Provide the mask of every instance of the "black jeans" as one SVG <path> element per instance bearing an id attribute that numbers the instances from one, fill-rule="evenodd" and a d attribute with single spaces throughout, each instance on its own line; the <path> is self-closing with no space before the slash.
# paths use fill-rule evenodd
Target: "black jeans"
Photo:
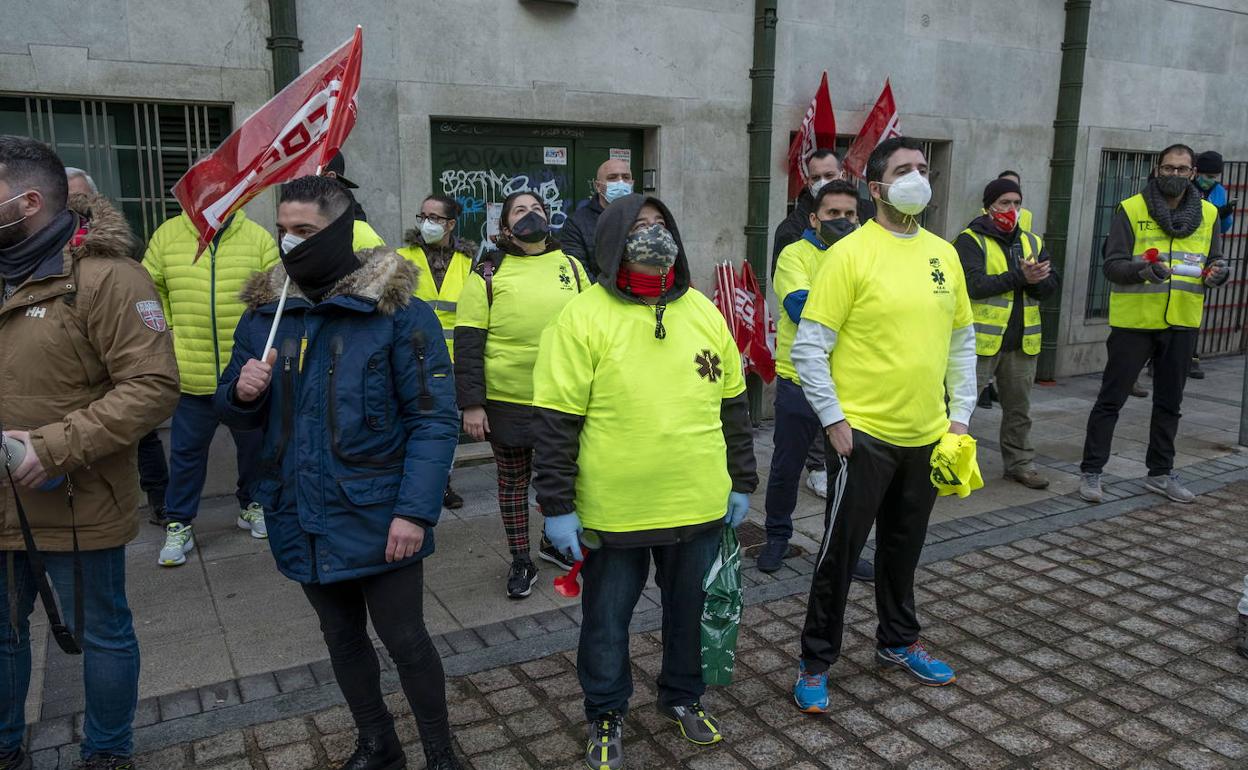
<path id="1" fill-rule="evenodd" d="M 796 383 L 778 376 L 775 399 L 774 448 L 769 472 L 765 501 L 767 540 L 789 541 L 793 531 L 792 516 L 797 503 L 803 462 L 811 469 L 809 454 L 815 446 L 819 447 L 819 461 L 814 470 L 823 470 L 823 429 L 818 417 L 807 401 L 801 389 Z"/>
<path id="2" fill-rule="evenodd" d="M 1081 469 L 1082 473 L 1101 473 L 1110 456 L 1114 432 L 1120 411 L 1146 362 L 1153 360 L 1153 404 L 1146 464 L 1150 476 L 1166 475 L 1172 472 L 1175 452 L 1174 442 L 1178 427 L 1183 393 L 1196 345 L 1197 333 L 1195 329 L 1171 329 L 1152 331 L 1112 328 L 1107 341 L 1108 359 L 1097 399 L 1088 419 Z"/>
<path id="3" fill-rule="evenodd" d="M 663 653 L 660 672 L 657 679 L 658 701 L 663 706 L 688 705 L 699 699 L 705 691 L 701 670 L 700 621 L 705 601 L 702 581 L 719 551 L 722 530 L 712 526 L 687 542 L 651 547 L 603 548 L 586 552 L 583 569 L 582 620 L 578 651 L 578 674 L 585 698 L 585 715 L 593 722 L 609 711 L 626 712 L 633 689 L 629 651 L 629 625 L 649 574 L 651 556 L 656 566 L 655 580 L 661 592 Z"/>
<path id="4" fill-rule="evenodd" d="M 137 450 L 138 471 L 140 479 L 140 486 L 153 510 L 163 509 L 165 505 L 165 498 L 169 480 L 168 468 L 163 445 L 158 432 L 154 430 L 140 439 Z"/>
<path id="5" fill-rule="evenodd" d="M 825 532 L 811 588 L 801 643 L 802 658 L 811 674 L 826 671 L 839 657 L 842 644 L 845 609 L 853 571 L 872 526 L 876 524 L 875 587 L 878 620 L 877 647 L 902 647 L 917 642 L 920 626 L 914 607 L 913 578 L 925 539 L 928 521 L 937 493 L 930 480 L 932 445 L 901 448 L 854 430 L 852 457 L 839 460 L 828 445 L 830 473 Z"/>
<path id="6" fill-rule="evenodd" d="M 445 678 L 441 661 L 423 621 L 423 563 L 417 563 L 369 577 L 326 584 L 302 584 L 303 590 L 318 615 L 335 676 L 361 735 L 375 736 L 393 730 L 394 721 L 382 698 L 379 661 L 366 627 L 369 618 L 396 666 L 402 687 L 412 709 L 425 748 L 434 749 L 448 746 L 451 740 L 445 690 Z"/>

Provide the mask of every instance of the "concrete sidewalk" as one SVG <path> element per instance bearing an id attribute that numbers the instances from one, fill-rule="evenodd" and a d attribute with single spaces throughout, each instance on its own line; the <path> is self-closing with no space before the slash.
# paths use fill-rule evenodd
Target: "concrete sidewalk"
<path id="1" fill-rule="evenodd" d="M 239 682 L 263 680 L 276 672 L 324 662 L 326 654 L 314 614 L 298 586 L 275 572 L 267 543 L 234 526 L 238 508 L 232 497 L 206 500 L 195 526 L 198 546 L 181 568 L 161 568 L 155 563 L 163 532 L 145 524 L 140 537 L 128 549 L 129 593 L 142 650 L 141 697 L 151 702 L 186 700 L 189 692 L 203 710 L 240 700 Z M 470 648 L 490 645 L 484 627 L 519 638 L 519 627 L 548 627 L 554 618 L 567 618 L 565 628 L 579 621 L 578 602 L 557 596 L 551 584 L 556 568 L 539 561 L 542 573 L 532 596 L 520 602 L 507 599 L 504 586 L 509 560 L 497 507 L 492 464 L 455 470 L 452 483 L 468 502 L 460 511 L 446 512 L 438 528 L 438 553 L 426 563 L 425 615 L 431 632 Z M 971 430 L 981 440 L 980 464 L 988 486 L 965 500 L 941 499 L 933 518 L 934 539 L 957 537 L 984 513 L 997 512 L 1012 521 L 1081 507 L 1071 496 L 1076 487 L 1084 424 L 1099 382 L 1093 377 L 1077 377 L 1034 393 L 1035 441 L 1043 469 L 1054 483 L 1041 493 L 1001 480 L 1001 463 L 995 448 L 1000 409 L 979 411 Z M 1208 380 L 1189 382 L 1178 446 L 1178 465 L 1199 479 L 1240 466 L 1213 467 L 1210 462 L 1230 455 L 1236 442 L 1243 358 L 1207 361 Z M 81 659 L 65 656 L 50 642 L 39 611 L 35 612 L 35 677 L 26 708 L 30 722 L 70 719 L 82 709 Z M 1107 479 L 1113 500 L 1143 491 L 1126 484 L 1114 494 L 1114 482 L 1143 476 L 1149 412 L 1148 401 L 1133 399 L 1122 414 Z M 803 488 L 795 518 L 795 543 L 809 553 L 816 550 L 823 526 L 823 502 Z M 750 521 L 761 525 L 763 494 L 771 450 L 771 427 L 765 424 L 755 436 L 763 484 L 754 498 Z M 652 591 L 637 609 L 642 613 L 657 607 Z M 774 579 L 795 579 L 800 573 L 788 567 Z M 532 529 L 535 544 L 539 535 L 540 517 L 535 514 Z"/>

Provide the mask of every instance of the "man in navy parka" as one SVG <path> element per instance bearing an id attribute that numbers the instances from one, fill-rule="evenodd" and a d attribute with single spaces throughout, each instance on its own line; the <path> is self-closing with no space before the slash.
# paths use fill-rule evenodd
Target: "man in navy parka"
<path id="1" fill-rule="evenodd" d="M 279 571 L 299 583 L 318 615 L 336 677 L 360 732 L 356 751 L 342 770 L 378 770 L 403 766 L 403 752 L 381 693 L 378 661 L 366 628 L 369 617 L 395 663 L 419 727 L 428 767 L 443 770 L 459 767 L 452 751 L 442 664 L 422 621 L 423 559 L 429 555 L 459 431 L 450 361 L 438 320 L 425 303 L 412 300 L 418 270 L 386 247 L 353 252 L 351 202 L 338 184 L 320 177 L 303 177 L 283 187 L 278 217 L 282 264 L 253 276 L 241 294 L 248 309 L 237 327 L 232 357 L 214 397 L 218 414 L 230 427 L 264 430 L 262 464 L 253 497 L 265 507 L 271 548 Z M 263 351 L 286 277 L 292 279 L 273 348 Z"/>

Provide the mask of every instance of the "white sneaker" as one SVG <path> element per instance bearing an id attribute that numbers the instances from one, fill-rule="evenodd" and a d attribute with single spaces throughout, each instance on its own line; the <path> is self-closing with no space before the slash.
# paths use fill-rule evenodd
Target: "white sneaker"
<path id="1" fill-rule="evenodd" d="M 186 554 L 195 549 L 195 544 L 192 526 L 171 521 L 166 528 L 166 539 L 158 557 L 158 564 L 165 567 L 180 566 L 186 562 Z"/>
<path id="2" fill-rule="evenodd" d="M 237 521 L 237 526 L 242 529 L 249 530 L 253 538 L 260 539 L 268 538 L 263 508 L 259 503 L 251 502 L 247 508 L 241 511 Z"/>
<path id="3" fill-rule="evenodd" d="M 814 494 L 823 499 L 827 499 L 827 474 L 826 470 L 812 470 L 807 473 L 806 485 Z"/>

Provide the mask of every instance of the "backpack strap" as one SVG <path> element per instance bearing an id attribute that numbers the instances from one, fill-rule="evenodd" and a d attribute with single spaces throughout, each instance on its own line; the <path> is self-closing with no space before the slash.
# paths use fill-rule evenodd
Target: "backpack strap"
<path id="1" fill-rule="evenodd" d="M 582 292 L 581 276 L 575 259 L 571 256 L 565 254 L 565 257 L 568 261 L 574 275 L 576 281 L 578 294 Z"/>
<path id="2" fill-rule="evenodd" d="M 485 283 L 487 295 L 487 303 L 491 308 L 494 300 L 493 285 L 494 264 L 489 260 L 482 260 L 481 265 L 481 274 Z"/>

